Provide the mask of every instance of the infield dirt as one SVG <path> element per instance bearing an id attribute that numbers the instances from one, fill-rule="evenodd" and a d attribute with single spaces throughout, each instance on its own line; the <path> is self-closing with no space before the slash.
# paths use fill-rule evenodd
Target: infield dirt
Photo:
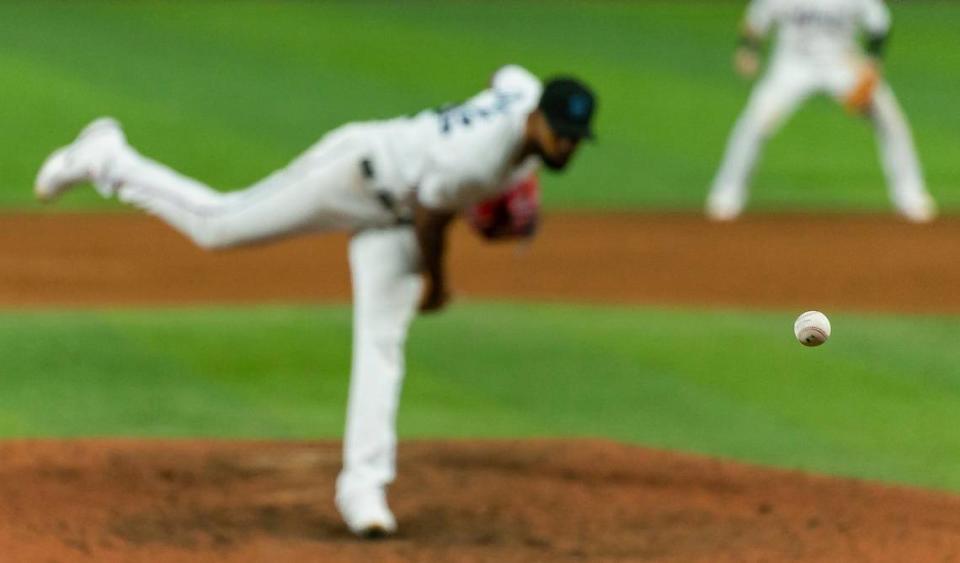
<path id="1" fill-rule="evenodd" d="M 403 530 L 397 539 L 367 544 L 350 537 L 332 509 L 332 487 L 340 457 L 337 443 L 98 440 L 0 442 L 0 561 L 583 561 L 731 562 L 744 561 L 960 561 L 960 496 L 777 470 L 599 441 L 507 441 L 406 442 L 400 447 L 400 471 L 391 497 Z M 451 271 L 460 296 L 592 302 L 778 308 L 960 313 L 960 265 L 952 259 L 960 242 L 960 221 L 949 219 L 926 226 L 907 225 L 887 216 L 762 216 L 727 225 L 713 225 L 688 215 L 552 215 L 533 247 L 484 246 L 459 226 L 454 235 Z M 53 215 L 0 216 L 0 304 L 6 307 L 32 307 L 343 300 L 349 295 L 344 236 L 307 238 L 215 255 L 200 251 L 157 222 L 137 215 Z"/>
<path id="2" fill-rule="evenodd" d="M 817 216 L 785 215 L 749 217 L 733 224 L 713 224 L 693 215 L 585 214 L 551 214 L 533 245 L 483 244 L 461 224 L 453 232 L 451 263 L 453 286 L 461 297 L 767 308 L 800 308 L 943 313 L 960 313 L 960 264 L 955 258 L 960 244 L 960 219 L 948 218 L 929 225 L 910 225 L 890 216 Z M 138 215 L 34 215 L 0 216 L 0 306 L 28 306 L 217 303 L 334 300 L 349 300 L 349 279 L 344 235 L 304 237 L 262 246 L 215 253 L 201 251 L 158 221 Z"/>

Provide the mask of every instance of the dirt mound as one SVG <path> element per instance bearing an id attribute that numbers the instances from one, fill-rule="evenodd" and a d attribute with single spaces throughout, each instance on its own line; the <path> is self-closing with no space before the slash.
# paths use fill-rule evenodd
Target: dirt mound
<path id="1" fill-rule="evenodd" d="M 960 312 L 960 262 L 954 259 L 960 244 L 960 220 L 951 217 L 926 226 L 909 225 L 889 215 L 751 216 L 731 224 L 712 224 L 695 215 L 600 214 L 550 214 L 538 239 L 532 246 L 485 245 L 460 225 L 453 234 L 451 269 L 455 289 L 461 296 L 600 302 L 920 312 Z M 350 297 L 344 236 L 310 237 L 216 254 L 200 251 L 159 221 L 139 215 L 11 215 L 0 217 L 0 306 L 135 304 L 228 303 L 276 301 L 345 300 Z"/>
<path id="2" fill-rule="evenodd" d="M 749 466 L 592 440 L 554 441 L 409 442 L 401 447 L 400 477 L 391 494 L 402 532 L 395 540 L 367 543 L 351 538 L 331 504 L 332 486 L 340 462 L 339 447 L 333 443 L 84 440 L 80 441 L 19 441 L 0 444 L 0 551 L 8 561 L 518 561 L 647 561 L 670 562 L 796 561 L 946 561 L 960 554 L 960 497 Z"/>

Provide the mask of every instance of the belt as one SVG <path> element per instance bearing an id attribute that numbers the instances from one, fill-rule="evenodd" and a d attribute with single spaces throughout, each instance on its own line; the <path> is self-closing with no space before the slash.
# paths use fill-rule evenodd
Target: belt
<path id="1" fill-rule="evenodd" d="M 413 219 L 402 212 L 398 207 L 396 199 L 392 193 L 385 189 L 375 187 L 373 193 L 382 206 L 395 217 L 398 225 L 413 225 Z M 360 162 L 360 166 L 363 177 L 371 182 L 375 180 L 376 175 L 373 163 L 369 158 L 363 158 Z"/>

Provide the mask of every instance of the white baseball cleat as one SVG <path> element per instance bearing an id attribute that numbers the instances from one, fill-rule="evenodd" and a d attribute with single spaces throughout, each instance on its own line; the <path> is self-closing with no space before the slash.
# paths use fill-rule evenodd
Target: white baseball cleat
<path id="1" fill-rule="evenodd" d="M 125 138 L 119 123 L 112 118 L 104 117 L 93 121 L 82 130 L 74 142 L 55 151 L 46 159 L 37 176 L 34 189 L 35 195 L 40 201 L 51 202 L 74 186 L 97 178 L 110 160 L 125 144 Z M 105 197 L 112 195 L 109 187 L 97 185 L 97 190 Z"/>
<path id="2" fill-rule="evenodd" d="M 395 534 L 397 530 L 397 524 L 394 516 L 387 505 L 384 491 L 378 489 L 376 490 L 355 492 L 348 495 L 337 495 L 336 501 L 337 507 L 351 532 L 364 539 L 379 539 Z"/>
<path id="3" fill-rule="evenodd" d="M 711 193 L 707 199 L 706 210 L 707 217 L 713 221 L 724 222 L 732 221 L 738 218 L 742 212 L 744 207 L 744 202 L 739 198 L 722 192 L 720 193 Z"/>
<path id="4" fill-rule="evenodd" d="M 931 197 L 925 193 L 921 195 L 898 203 L 898 212 L 907 220 L 914 223 L 928 223 L 933 221 L 937 216 L 937 208 L 935 203 Z"/>

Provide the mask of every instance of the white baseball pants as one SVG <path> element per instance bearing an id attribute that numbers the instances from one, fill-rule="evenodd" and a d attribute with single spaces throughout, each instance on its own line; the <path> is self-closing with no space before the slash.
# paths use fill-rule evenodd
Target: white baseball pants
<path id="1" fill-rule="evenodd" d="M 204 248 L 214 249 L 248 244 L 298 233 L 349 230 L 354 232 L 349 245 L 349 261 L 352 274 L 354 301 L 353 356 L 344 445 L 344 467 L 337 484 L 338 496 L 384 488 L 395 478 L 396 416 L 404 374 L 404 347 L 408 329 L 416 313 L 422 285 L 419 269 L 419 250 L 412 226 L 402 224 L 370 193 L 360 163 L 369 148 L 367 133 L 354 125 L 332 132 L 288 166 L 246 190 L 223 194 L 127 148 L 112 158 L 103 176 L 93 180 L 116 191 L 119 198 L 159 217 Z"/>
<path id="2" fill-rule="evenodd" d="M 362 172 L 360 162 L 369 151 L 369 137 L 362 127 L 346 126 L 332 132 L 287 166 L 247 189 L 228 193 L 222 193 L 143 156 L 128 146 L 111 158 L 102 176 L 94 179 L 97 184 L 116 191 L 120 200 L 134 205 L 161 218 L 203 248 L 218 249 L 258 242 L 306 232 L 323 232 L 361 229 L 370 226 L 390 226 L 398 220 L 376 197 Z"/>
<path id="3" fill-rule="evenodd" d="M 708 205 L 738 209 L 744 206 L 748 196 L 748 182 L 764 143 L 795 110 L 802 102 L 815 93 L 825 92 L 840 100 L 854 88 L 858 77 L 857 64 L 851 61 L 844 61 L 826 65 L 783 57 L 775 60 L 771 69 L 755 88 L 745 109 L 739 118 L 730 137 L 722 164 L 712 185 Z M 900 212 L 907 211 L 929 199 L 908 124 L 890 87 L 884 80 L 880 82 L 874 96 L 870 116 L 875 128 L 879 151 L 888 184 L 891 201 Z"/>
<path id="4" fill-rule="evenodd" d="M 337 482 L 337 496 L 347 497 L 373 489 L 386 487 L 395 478 L 396 416 L 404 374 L 404 346 L 409 326 L 416 314 L 423 283 L 419 272 L 419 247 L 412 227 L 396 227 L 383 229 L 368 229 L 358 233 L 351 239 L 349 252 L 354 294 L 353 361 L 343 448 L 344 466 Z"/>

